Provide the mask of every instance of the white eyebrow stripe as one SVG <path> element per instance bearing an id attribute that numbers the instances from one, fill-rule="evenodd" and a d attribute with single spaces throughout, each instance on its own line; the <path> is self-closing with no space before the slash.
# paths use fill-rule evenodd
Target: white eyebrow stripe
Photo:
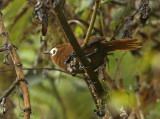
<path id="1" fill-rule="evenodd" d="M 58 50 L 57 48 L 54 48 L 50 50 L 50 52 L 52 55 L 53 56 L 55 56 L 57 54 Z M 53 52 L 53 51 L 55 51 L 54 55 Z"/>

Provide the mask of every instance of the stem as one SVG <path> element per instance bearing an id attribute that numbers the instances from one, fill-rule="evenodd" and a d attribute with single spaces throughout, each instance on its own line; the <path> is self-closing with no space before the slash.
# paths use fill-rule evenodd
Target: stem
<path id="1" fill-rule="evenodd" d="M 99 4 L 100 0 L 96 0 L 95 2 L 95 6 L 91 20 L 89 27 L 87 31 L 87 33 L 83 44 L 82 47 L 83 49 L 85 47 L 89 40 L 89 38 L 91 34 L 95 21 L 96 17 Z"/>
<path id="2" fill-rule="evenodd" d="M 4 25 L 2 18 L 2 14 L 0 14 L 0 34 L 4 43 L 4 44 L 9 45 L 7 46 L 11 49 L 9 51 L 14 64 L 15 72 L 16 70 L 17 80 L 22 80 L 26 79 L 24 77 L 22 66 L 18 55 L 15 49 L 10 41 L 8 33 L 7 33 L 5 28 Z M 24 119 L 30 119 L 31 109 L 30 101 L 29 96 L 29 94 L 26 82 L 25 81 L 21 81 L 20 83 L 20 87 L 23 94 L 25 108 L 24 115 Z"/>

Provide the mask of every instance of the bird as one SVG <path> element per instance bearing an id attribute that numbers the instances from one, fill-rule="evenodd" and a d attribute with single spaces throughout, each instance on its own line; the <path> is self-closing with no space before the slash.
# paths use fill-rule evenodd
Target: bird
<path id="1" fill-rule="evenodd" d="M 94 70 L 95 70 L 99 67 L 104 64 L 105 61 L 104 60 L 107 55 L 112 52 L 117 51 L 121 51 L 136 50 L 142 47 L 141 44 L 142 44 L 141 40 L 133 38 L 122 39 L 120 40 L 106 41 L 104 37 L 100 37 L 90 37 L 89 41 L 83 50 L 87 58 Z M 62 70 L 75 75 L 75 74 L 80 73 L 85 73 L 83 65 L 82 65 L 74 52 L 74 51 L 70 43 L 66 43 L 58 45 L 57 46 L 53 48 L 49 51 L 44 52 L 44 54 L 49 54 L 51 59 L 52 59 L 52 62 L 56 65 Z M 82 46 L 84 39 L 82 40 L 78 40 L 79 45 Z"/>

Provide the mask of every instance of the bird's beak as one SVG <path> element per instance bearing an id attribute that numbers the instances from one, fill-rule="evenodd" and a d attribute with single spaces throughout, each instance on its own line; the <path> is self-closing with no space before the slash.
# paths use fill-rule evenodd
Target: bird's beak
<path id="1" fill-rule="evenodd" d="M 47 51 L 42 54 L 47 54 L 51 55 L 52 54 L 48 51 Z"/>

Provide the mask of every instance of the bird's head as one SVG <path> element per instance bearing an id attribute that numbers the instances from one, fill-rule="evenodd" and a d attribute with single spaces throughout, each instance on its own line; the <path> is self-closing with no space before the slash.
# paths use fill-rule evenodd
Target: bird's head
<path id="1" fill-rule="evenodd" d="M 65 61 L 67 56 L 68 58 L 68 56 L 72 51 L 73 50 L 69 44 L 67 43 L 65 44 L 57 45 L 57 46 L 53 48 L 49 51 L 44 52 L 44 54 L 46 54 L 50 55 L 51 59 L 55 59 L 60 58 L 60 59 L 64 58 Z"/>
<path id="2" fill-rule="evenodd" d="M 56 47 L 53 48 L 49 51 L 44 52 L 43 54 L 47 54 L 51 56 L 50 57 L 55 65 L 58 65 L 60 68 L 59 64 L 60 66 L 59 61 L 59 49 Z"/>
<path id="3" fill-rule="evenodd" d="M 59 49 L 55 47 L 53 48 L 49 51 L 44 52 L 44 54 L 48 54 L 52 57 L 53 57 L 57 54 L 58 50 Z"/>
<path id="4" fill-rule="evenodd" d="M 57 45 L 57 46 L 53 48 L 49 51 L 44 52 L 44 54 L 46 54 L 50 55 L 50 57 L 52 60 L 52 62 L 63 70 L 66 70 L 66 66 L 65 62 L 68 58 L 68 57 L 73 51 L 73 50 L 69 43 L 64 43 L 66 44 Z"/>

